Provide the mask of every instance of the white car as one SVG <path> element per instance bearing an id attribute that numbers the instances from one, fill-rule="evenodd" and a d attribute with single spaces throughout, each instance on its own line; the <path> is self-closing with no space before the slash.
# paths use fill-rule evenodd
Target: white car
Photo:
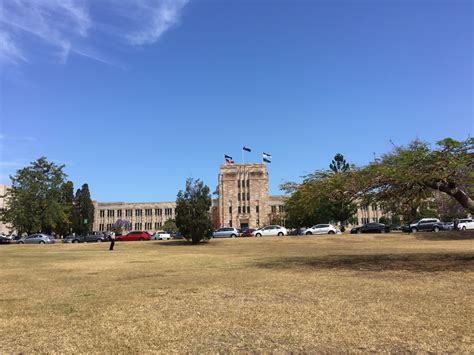
<path id="1" fill-rule="evenodd" d="M 312 227 L 303 230 L 302 234 L 306 235 L 329 234 L 341 234 L 341 231 L 337 228 L 331 224 L 319 224 Z"/>
<path id="2" fill-rule="evenodd" d="M 170 234 L 169 233 L 161 232 L 157 232 L 152 235 L 151 240 L 171 240 L 172 238 Z"/>
<path id="3" fill-rule="evenodd" d="M 279 236 L 283 236 L 288 235 L 287 230 L 287 229 L 278 225 L 271 225 L 255 230 L 252 234 L 253 236 L 258 237 L 274 235 Z"/>
<path id="4" fill-rule="evenodd" d="M 460 219 L 458 222 L 457 226 L 458 230 L 470 230 L 474 229 L 474 220 L 472 219 Z"/>

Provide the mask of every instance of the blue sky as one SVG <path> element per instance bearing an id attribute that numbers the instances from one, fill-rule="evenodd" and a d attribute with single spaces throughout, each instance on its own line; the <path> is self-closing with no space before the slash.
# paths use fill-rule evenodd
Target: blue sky
<path id="1" fill-rule="evenodd" d="M 9 183 L 8 175 L 42 155 L 66 165 L 66 171 L 77 186 L 88 182 L 94 198 L 101 201 L 158 201 L 173 200 L 187 177 L 201 178 L 214 190 L 217 183 L 218 168 L 227 153 L 240 163 L 243 144 L 253 149 L 246 156 L 246 162 L 259 162 L 263 151 L 273 155 L 269 168 L 271 193 L 279 193 L 278 184 L 327 166 L 334 155 L 340 151 L 351 163 L 364 164 L 391 148 L 390 139 L 396 144 L 405 144 L 416 138 L 434 142 L 448 136 L 462 140 L 473 132 L 473 3 L 469 0 L 233 0 L 62 0 L 0 0 L 0 81 L 0 182 Z"/>

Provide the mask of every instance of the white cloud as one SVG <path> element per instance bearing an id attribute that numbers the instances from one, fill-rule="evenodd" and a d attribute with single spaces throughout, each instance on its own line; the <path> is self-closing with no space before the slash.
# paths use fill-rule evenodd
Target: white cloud
<path id="1" fill-rule="evenodd" d="M 180 15 L 183 8 L 190 0 L 37 0 L 8 0 L 1 3 L 2 14 L 0 18 L 0 61 L 16 65 L 28 61 L 32 47 L 39 41 L 53 48 L 53 52 L 59 62 L 66 63 L 71 53 L 79 55 L 108 64 L 113 64 L 110 60 L 106 60 L 104 56 L 99 54 L 100 49 L 88 42 L 98 43 L 97 37 L 107 43 L 109 33 L 100 31 L 104 28 L 114 28 L 116 33 L 129 45 L 143 45 L 155 43 L 167 30 L 179 23 Z M 94 16 L 91 9 L 101 9 L 107 16 Z M 102 23 L 94 18 L 102 19 Z"/>
<path id="2" fill-rule="evenodd" d="M 140 1 L 136 2 L 139 7 L 139 18 L 145 19 L 144 28 L 127 35 L 127 39 L 134 45 L 140 45 L 154 43 L 169 29 L 178 23 L 180 18 L 180 13 L 189 0 L 165 0 L 163 1 Z"/>

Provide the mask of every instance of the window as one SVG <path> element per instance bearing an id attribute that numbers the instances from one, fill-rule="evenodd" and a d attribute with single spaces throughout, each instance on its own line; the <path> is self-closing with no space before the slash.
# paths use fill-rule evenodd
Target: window
<path id="1" fill-rule="evenodd" d="M 107 210 L 107 217 L 114 217 L 114 210 Z"/>
<path id="2" fill-rule="evenodd" d="M 155 209 L 155 216 L 162 216 L 162 209 Z"/>
<path id="3" fill-rule="evenodd" d="M 141 216 L 142 216 L 142 210 L 141 209 L 137 209 L 136 211 L 135 209 L 135 215 L 136 217 Z"/>
<path id="4" fill-rule="evenodd" d="M 247 180 L 247 188 L 251 187 L 250 186 L 250 180 Z"/>
<path id="5" fill-rule="evenodd" d="M 171 216 L 172 214 L 173 209 L 171 208 L 165 208 L 165 215 L 167 216 Z"/>
<path id="6" fill-rule="evenodd" d="M 242 188 L 246 187 L 245 186 L 245 180 L 242 180 L 241 183 Z"/>
<path id="7" fill-rule="evenodd" d="M 122 217 L 122 210 L 117 210 L 117 217 Z"/>
<path id="8" fill-rule="evenodd" d="M 152 224 L 151 222 L 147 222 L 146 224 L 145 222 L 145 230 L 151 230 L 152 228 Z"/>
<path id="9" fill-rule="evenodd" d="M 99 224 L 99 231 L 104 231 L 104 224 Z"/>
<path id="10" fill-rule="evenodd" d="M 276 213 L 276 207 L 278 206 L 271 206 L 271 211 L 272 213 Z"/>
<path id="11" fill-rule="evenodd" d="M 259 205 L 257 205 L 256 208 L 256 213 L 259 213 Z"/>
<path id="12" fill-rule="evenodd" d="M 247 200 L 250 201 L 250 194 L 251 193 L 247 192 Z"/>
<path id="13" fill-rule="evenodd" d="M 241 206 L 238 206 L 238 212 L 240 215 L 241 211 Z"/>
<path id="14" fill-rule="evenodd" d="M 229 226 L 232 227 L 232 220 L 229 220 Z"/>
<path id="15" fill-rule="evenodd" d="M 135 223 L 135 230 L 141 230 L 142 228 L 142 223 Z"/>
<path id="16" fill-rule="evenodd" d="M 229 206 L 229 213 L 232 214 L 232 206 Z"/>
<path id="17" fill-rule="evenodd" d="M 126 217 L 132 217 L 132 211 L 133 210 L 129 209 L 125 211 L 126 213 Z"/>
<path id="18" fill-rule="evenodd" d="M 238 188 L 240 188 L 241 187 L 240 180 L 237 181 Z"/>
<path id="19" fill-rule="evenodd" d="M 375 204 L 372 204 L 372 211 L 376 211 L 377 209 L 377 204 L 373 203 Z"/>
<path id="20" fill-rule="evenodd" d="M 282 213 L 284 212 L 284 207 L 285 206 L 281 205 L 279 207 L 278 205 L 279 212 Z"/>
<path id="21" fill-rule="evenodd" d="M 250 214 L 250 206 L 247 206 L 247 213 Z"/>
<path id="22" fill-rule="evenodd" d="M 238 193 L 238 201 L 241 201 L 241 195 L 242 194 Z"/>
<path id="23" fill-rule="evenodd" d="M 99 216 L 103 218 L 104 216 L 105 218 L 105 210 L 100 210 L 99 212 Z"/>
<path id="24" fill-rule="evenodd" d="M 161 222 L 155 222 L 155 228 L 156 230 L 160 228 L 161 228 L 162 224 Z"/>
<path id="25" fill-rule="evenodd" d="M 152 216 L 152 209 L 146 209 L 145 212 L 145 216 Z"/>

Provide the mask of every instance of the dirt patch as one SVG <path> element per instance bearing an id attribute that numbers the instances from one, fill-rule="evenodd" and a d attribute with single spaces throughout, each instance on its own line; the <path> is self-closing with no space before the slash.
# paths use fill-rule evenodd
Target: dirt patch
<path id="1" fill-rule="evenodd" d="M 453 271 L 460 272 L 469 272 L 474 271 L 474 254 L 404 254 L 400 255 L 392 254 L 370 255 L 352 255 L 317 257 L 300 257 L 273 259 L 263 262 L 256 263 L 257 267 L 264 268 L 298 268 L 305 267 L 313 269 L 327 269 L 365 271 L 388 271 L 433 272 Z"/>

